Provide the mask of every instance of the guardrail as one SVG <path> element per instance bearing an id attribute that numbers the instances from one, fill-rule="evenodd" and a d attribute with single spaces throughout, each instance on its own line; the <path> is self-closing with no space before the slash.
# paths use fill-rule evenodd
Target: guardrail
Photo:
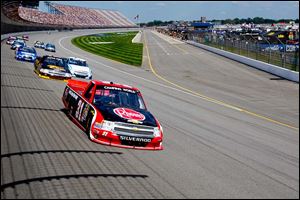
<path id="1" fill-rule="evenodd" d="M 289 80 L 300 83 L 299 82 L 299 72 L 297 72 L 287 69 L 283 68 L 270 64 L 256 60 L 243 56 L 242 56 L 226 51 L 212 47 L 191 41 L 187 41 L 185 42 L 194 46 L 199 47 L 204 49 L 215 53 L 226 57 L 245 64 L 270 73 Z"/>

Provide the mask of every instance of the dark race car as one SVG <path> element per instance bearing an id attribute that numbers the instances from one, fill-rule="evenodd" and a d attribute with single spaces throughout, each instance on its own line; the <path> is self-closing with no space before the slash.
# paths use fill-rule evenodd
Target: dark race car
<path id="1" fill-rule="evenodd" d="M 44 49 L 45 47 L 45 46 L 44 42 L 39 41 L 35 41 L 34 45 L 35 46 L 33 47 L 40 48 Z"/>
<path id="2" fill-rule="evenodd" d="M 18 38 L 15 36 L 9 36 L 8 39 L 11 39 L 16 40 Z"/>
<path id="3" fill-rule="evenodd" d="M 16 50 L 15 55 L 16 59 L 19 60 L 24 60 L 32 62 L 34 62 L 37 56 L 36 50 L 34 48 L 30 47 L 26 47 L 28 46 L 24 47 L 20 47 Z"/>
<path id="4" fill-rule="evenodd" d="M 29 36 L 27 35 L 22 35 L 22 39 L 28 41 L 29 41 Z"/>
<path id="5" fill-rule="evenodd" d="M 87 82 L 76 80 L 69 80 L 64 92 L 62 99 L 67 113 L 75 124 L 80 128 L 87 133 L 88 137 L 93 141 L 102 144 L 125 148 L 145 150 L 162 150 L 163 130 L 159 122 L 147 109 L 140 91 L 136 88 L 125 85 L 118 84 L 110 82 L 93 80 L 89 82 Z"/>
<path id="6" fill-rule="evenodd" d="M 12 43 L 17 39 L 10 37 L 8 38 L 7 39 L 6 44 L 10 45 L 14 44 Z"/>
<path id="7" fill-rule="evenodd" d="M 45 56 L 37 58 L 34 64 L 34 70 L 41 78 L 52 79 L 57 79 L 64 80 L 71 79 L 72 76 L 67 67 L 66 62 L 66 58 L 57 57 L 45 55 Z"/>

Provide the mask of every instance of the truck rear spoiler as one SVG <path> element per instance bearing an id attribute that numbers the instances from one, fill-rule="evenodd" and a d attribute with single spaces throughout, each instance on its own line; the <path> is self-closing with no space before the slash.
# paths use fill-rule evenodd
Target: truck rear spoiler
<path id="1" fill-rule="evenodd" d="M 77 80 L 71 79 L 69 81 L 68 79 L 67 86 L 68 86 L 77 92 L 81 94 L 83 94 L 81 93 L 85 90 L 86 86 L 90 83 L 89 82 Z"/>

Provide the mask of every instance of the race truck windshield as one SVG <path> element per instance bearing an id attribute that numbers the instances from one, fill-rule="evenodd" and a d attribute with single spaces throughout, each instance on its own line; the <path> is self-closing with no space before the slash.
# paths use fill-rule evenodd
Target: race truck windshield
<path id="1" fill-rule="evenodd" d="M 100 88 L 96 88 L 95 96 L 93 101 L 96 106 L 98 105 L 103 106 L 108 106 L 125 107 L 135 109 L 146 109 L 145 105 L 142 98 L 139 93 L 133 90 L 122 88 L 104 86 L 104 87 Z"/>
<path id="2" fill-rule="evenodd" d="M 78 60 L 70 59 L 69 62 L 69 64 L 77 65 L 80 66 L 87 67 L 86 61 Z"/>
<path id="3" fill-rule="evenodd" d="M 65 66 L 63 60 L 59 58 L 47 57 L 46 59 L 45 57 L 44 64 L 47 65 L 51 65 L 63 67 Z"/>
<path id="4" fill-rule="evenodd" d="M 31 53 L 35 53 L 35 50 L 32 48 L 22 48 L 22 51 L 25 52 Z"/>

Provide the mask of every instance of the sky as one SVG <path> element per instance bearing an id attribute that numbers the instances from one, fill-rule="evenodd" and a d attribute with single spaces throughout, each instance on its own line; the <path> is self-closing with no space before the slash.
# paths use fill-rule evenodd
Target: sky
<path id="1" fill-rule="evenodd" d="M 205 16 L 207 20 L 211 20 L 216 19 L 220 20 L 225 19 L 262 17 L 272 19 L 299 19 L 299 1 L 55 1 L 55 3 L 78 6 L 89 8 L 115 10 L 119 11 L 127 17 L 130 21 L 137 23 L 146 23 L 154 20 L 169 21 L 174 20 L 172 21 L 186 20 L 184 21 L 200 20 L 201 16 Z M 138 20 L 133 18 L 137 15 L 139 15 Z M 43 4 L 41 0 L 40 4 Z"/>

